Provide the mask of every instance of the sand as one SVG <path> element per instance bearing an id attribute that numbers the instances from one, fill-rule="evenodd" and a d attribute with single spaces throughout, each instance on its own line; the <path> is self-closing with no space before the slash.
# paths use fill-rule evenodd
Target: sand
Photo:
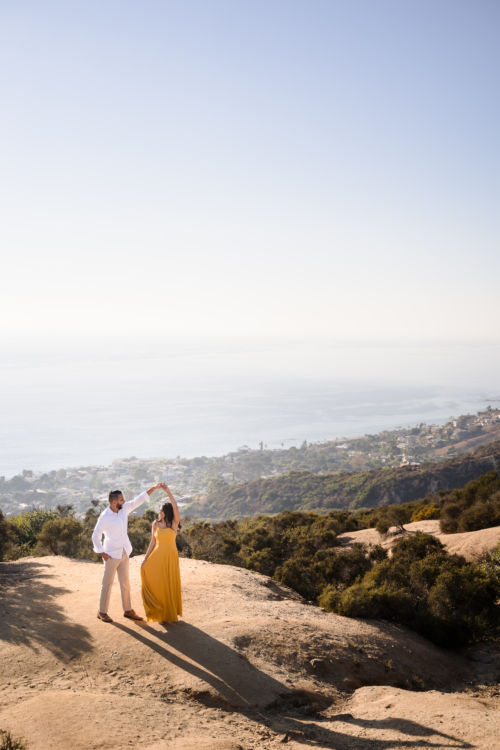
<path id="1" fill-rule="evenodd" d="M 0 728 L 25 741 L 29 750 L 76 750 L 142 748 L 146 750 L 245 750 L 265 748 L 350 748 L 357 750 L 424 747 L 499 748 L 498 691 L 494 684 L 499 672 L 495 648 L 488 644 L 458 655 L 441 650 L 404 628 L 381 622 L 349 619 L 322 611 L 266 577 L 242 569 L 186 559 L 181 560 L 184 619 L 175 625 L 137 624 L 123 618 L 117 582 L 113 590 L 110 614 L 116 622 L 106 625 L 95 618 L 102 565 L 56 557 L 45 557 L 0 564 L 0 640 L 1 668 Z M 133 604 L 140 613 L 140 558 L 131 559 Z"/>

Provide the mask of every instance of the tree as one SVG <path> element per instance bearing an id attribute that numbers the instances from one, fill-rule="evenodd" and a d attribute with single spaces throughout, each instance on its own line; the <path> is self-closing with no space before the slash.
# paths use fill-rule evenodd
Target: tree
<path id="1" fill-rule="evenodd" d="M 5 517 L 0 509 L 0 560 L 4 560 L 4 555 L 9 544 L 10 538 L 9 528 L 9 524 Z"/>
<path id="2" fill-rule="evenodd" d="M 404 524 L 409 522 L 410 514 L 407 509 L 400 505 L 393 505 L 388 507 L 387 517 L 391 525 L 396 526 L 398 532 L 405 533 Z"/>
<path id="3" fill-rule="evenodd" d="M 34 509 L 17 516 L 10 518 L 14 539 L 19 548 L 19 553 L 21 556 L 31 554 L 37 543 L 39 534 L 46 521 L 56 518 L 57 516 L 56 512 L 38 509 Z"/>
<path id="4" fill-rule="evenodd" d="M 382 536 L 386 536 L 388 532 L 391 525 L 386 515 L 379 517 L 376 523 L 375 528 L 378 533 Z"/>

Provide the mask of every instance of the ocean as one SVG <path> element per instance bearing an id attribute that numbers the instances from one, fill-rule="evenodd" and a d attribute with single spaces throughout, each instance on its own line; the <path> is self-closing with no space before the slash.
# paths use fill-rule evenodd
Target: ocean
<path id="1" fill-rule="evenodd" d="M 0 371 L 0 474 L 8 478 L 26 469 L 45 471 L 72 466 L 105 465 L 120 457 L 187 457 L 220 455 L 244 446 L 275 448 L 379 432 L 386 429 L 425 423 L 445 423 L 449 418 L 500 404 L 500 343 L 475 344 L 446 342 L 427 344 L 335 342 L 281 342 L 131 341 L 118 342 L 52 342 L 4 347 Z"/>

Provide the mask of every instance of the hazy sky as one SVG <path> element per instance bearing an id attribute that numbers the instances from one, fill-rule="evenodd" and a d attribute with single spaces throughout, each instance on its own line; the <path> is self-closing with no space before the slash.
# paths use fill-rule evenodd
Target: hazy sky
<path id="1" fill-rule="evenodd" d="M 3 338 L 24 334 L 159 335 L 297 336 L 498 339 L 500 315 L 499 188 L 499 3 L 495 0 L 223 0 L 136 1 L 2 0 L 0 7 L 0 87 L 1 223 L 0 324 Z"/>

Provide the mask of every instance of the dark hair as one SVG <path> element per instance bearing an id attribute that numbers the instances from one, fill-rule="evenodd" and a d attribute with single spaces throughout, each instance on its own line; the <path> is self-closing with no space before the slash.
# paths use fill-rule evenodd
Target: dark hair
<path id="1" fill-rule="evenodd" d="M 173 507 L 171 502 L 167 502 L 162 506 L 161 510 L 164 514 L 165 522 L 167 526 L 171 526 L 174 518 L 174 514 Z M 181 529 L 181 525 L 179 522 L 178 528 Z"/>
<path id="2" fill-rule="evenodd" d="M 173 508 L 172 504 L 169 501 L 162 506 L 161 510 L 164 514 L 165 522 L 167 525 L 171 525 L 174 517 Z"/>
<path id="3" fill-rule="evenodd" d="M 108 501 L 110 503 L 122 495 L 122 491 L 120 490 L 114 490 L 109 493 Z"/>

